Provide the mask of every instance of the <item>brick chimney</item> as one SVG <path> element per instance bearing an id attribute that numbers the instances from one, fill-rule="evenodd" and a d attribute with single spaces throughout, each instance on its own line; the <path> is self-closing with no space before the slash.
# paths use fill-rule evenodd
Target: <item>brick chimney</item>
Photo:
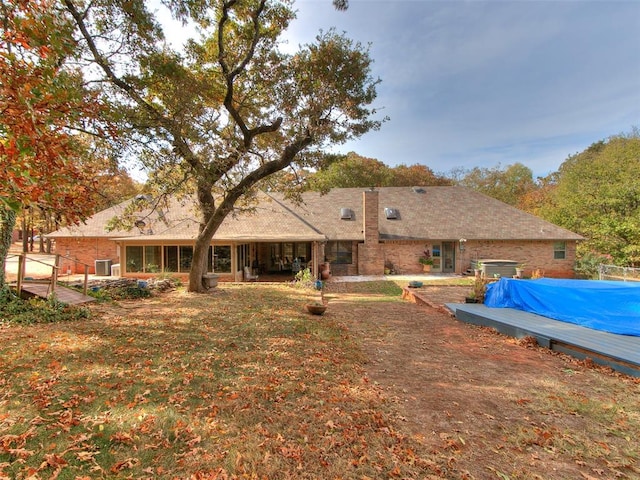
<path id="1" fill-rule="evenodd" d="M 363 221 L 364 243 L 358 244 L 358 275 L 382 275 L 384 272 L 384 252 L 383 245 L 379 241 L 379 192 L 373 189 L 363 191 Z"/>
<path id="2" fill-rule="evenodd" d="M 364 226 L 363 224 L 364 240 L 366 244 L 373 243 L 377 244 L 379 241 L 379 219 L 378 215 L 379 205 L 379 192 L 372 188 L 368 190 L 363 191 L 363 218 Z"/>

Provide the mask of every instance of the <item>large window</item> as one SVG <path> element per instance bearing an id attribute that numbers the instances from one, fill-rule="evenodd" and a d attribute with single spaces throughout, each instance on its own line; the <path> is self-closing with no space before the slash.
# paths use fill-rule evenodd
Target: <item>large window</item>
<path id="1" fill-rule="evenodd" d="M 208 270 L 219 273 L 231 273 L 231 246 L 225 245 L 217 245 L 209 248 Z"/>
<path id="2" fill-rule="evenodd" d="M 163 248 L 164 256 L 164 272 L 177 272 L 184 273 L 189 272 L 193 257 L 193 246 L 166 246 Z"/>
<path id="3" fill-rule="evenodd" d="M 161 246 L 144 246 L 144 268 L 145 272 L 150 273 L 156 273 L 161 271 L 162 260 L 161 255 Z"/>
<path id="4" fill-rule="evenodd" d="M 156 273 L 161 271 L 162 260 L 161 257 L 161 246 L 133 246 L 131 245 L 126 247 L 126 271 L 132 273 L 140 272 L 149 273 Z"/>
<path id="5" fill-rule="evenodd" d="M 143 272 L 144 263 L 143 252 L 143 246 L 126 246 L 126 272 Z"/>
<path id="6" fill-rule="evenodd" d="M 188 272 L 191 267 L 193 259 L 193 246 L 179 246 L 180 264 L 180 272 Z"/>
<path id="7" fill-rule="evenodd" d="M 565 259 L 566 257 L 566 243 L 564 242 L 554 242 L 554 259 Z"/>
<path id="8" fill-rule="evenodd" d="M 178 246 L 164 246 L 164 272 L 178 272 Z"/>
<path id="9" fill-rule="evenodd" d="M 332 241 L 327 243 L 325 249 L 325 256 L 330 263 L 335 264 L 352 264 L 352 253 L 353 243 L 350 241 Z"/>
<path id="10" fill-rule="evenodd" d="M 134 246 L 130 245 L 126 247 L 126 271 L 132 273 L 140 272 L 149 273 L 158 273 L 162 271 L 173 273 L 186 273 L 190 270 L 193 260 L 193 247 L 188 245 L 178 246 L 174 245 L 170 246 L 150 245 L 152 246 Z M 215 259 L 211 259 L 212 251 L 211 247 L 209 250 L 209 267 L 213 266 L 214 270 L 223 273 L 231 273 L 231 246 L 215 246 Z"/>

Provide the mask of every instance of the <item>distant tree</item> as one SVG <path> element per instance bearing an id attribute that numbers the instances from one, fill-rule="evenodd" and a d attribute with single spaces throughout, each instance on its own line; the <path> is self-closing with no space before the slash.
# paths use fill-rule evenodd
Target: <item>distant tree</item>
<path id="1" fill-rule="evenodd" d="M 520 206 L 521 199 L 531 192 L 536 190 L 537 186 L 533 178 L 532 171 L 527 167 L 520 163 L 516 163 L 502 169 L 499 165 L 492 168 L 476 167 L 470 170 L 458 169 L 451 172 L 449 176 L 456 184 L 472 189 L 516 207 Z"/>
<path id="2" fill-rule="evenodd" d="M 587 241 L 580 245 L 580 252 L 598 255 L 610 255 L 615 263 L 621 265 L 640 265 L 640 171 L 640 133 L 637 128 L 628 133 L 611 137 L 593 144 L 581 153 L 569 156 L 561 166 L 557 174 L 556 186 L 540 211 L 544 218 L 586 237 Z"/>
<path id="3" fill-rule="evenodd" d="M 361 156 L 353 151 L 344 156 L 335 156 L 328 166 L 308 177 L 309 187 L 313 190 L 326 191 L 332 188 L 368 187 L 415 186 L 449 185 L 450 181 L 442 177 L 436 176 L 429 167 L 418 164 L 410 166 L 402 165 L 394 167 L 389 167 L 379 160 Z"/>
<path id="4" fill-rule="evenodd" d="M 104 149 L 96 149 L 96 145 L 104 142 L 92 142 L 91 147 L 85 140 L 82 158 L 77 159 L 78 166 L 95 187 L 92 191 L 91 206 L 87 206 L 89 215 L 127 200 L 142 192 L 143 185 L 135 181 L 127 170 L 118 164 L 118 160 L 110 157 Z M 71 223 L 64 215 L 64 211 L 60 211 L 45 204 L 39 203 L 31 207 L 23 209 L 18 216 L 17 223 L 23 225 L 23 251 L 43 251 L 50 252 L 52 248 L 51 240 L 44 239 L 44 235 Z M 32 239 L 34 235 L 40 237 L 36 240 Z"/>
<path id="5" fill-rule="evenodd" d="M 120 203 L 135 196 L 143 191 L 144 185 L 138 182 L 132 178 L 130 173 L 123 167 L 116 164 L 107 164 L 110 168 L 102 168 L 96 176 L 96 181 L 100 186 L 94 210 L 100 211 Z"/>
<path id="6" fill-rule="evenodd" d="M 309 186 L 312 190 L 323 191 L 327 191 L 332 188 L 371 187 L 379 187 L 387 185 L 390 180 L 391 173 L 386 165 L 378 160 L 361 156 L 354 152 L 350 152 L 344 156 L 336 156 L 330 164 L 309 177 Z"/>
<path id="7" fill-rule="evenodd" d="M 349 3 L 348 0 L 333 0 L 334 7 L 338 10 L 347 10 L 348 8 Z"/>
<path id="8" fill-rule="evenodd" d="M 419 164 L 408 166 L 402 164 L 391 168 L 391 180 L 388 186 L 444 186 L 453 184 L 450 180 L 442 176 L 435 174 L 430 168 L 425 165 Z"/>
<path id="9" fill-rule="evenodd" d="M 517 205 L 520 209 L 537 216 L 542 216 L 542 210 L 549 206 L 556 187 L 558 174 L 556 171 L 544 177 L 538 177 L 535 182 L 536 186 L 522 195 L 519 200 Z"/>
<path id="10" fill-rule="evenodd" d="M 65 61 L 74 53 L 75 45 L 72 38 L 70 24 L 55 13 L 55 0 L 4 0 L 0 6 L 0 111 L 0 159 L 2 163 L 0 174 L 0 285 L 4 284 L 4 267 L 17 215 L 24 208 L 53 210 L 69 222 L 78 222 L 92 212 L 94 193 L 92 171 L 87 171 L 81 164 L 83 149 L 68 127 L 86 125 L 97 115 L 97 101 L 83 88 L 81 76 L 75 71 L 63 68 Z"/>
<path id="11" fill-rule="evenodd" d="M 98 79 L 113 106 L 113 114 L 127 134 L 129 148 L 135 148 L 149 170 L 149 183 L 160 194 L 195 194 L 200 212 L 200 230 L 195 242 L 189 281 L 189 291 L 205 291 L 203 280 L 211 239 L 225 218 L 242 198 L 247 198 L 268 177 L 293 165 L 303 169 L 316 167 L 319 153 L 329 145 L 342 143 L 379 128 L 383 120 L 372 120 L 376 112 L 369 107 L 375 99 L 378 80 L 371 77 L 369 52 L 363 46 L 331 31 L 320 33 L 313 44 L 304 46 L 294 55 L 283 54 L 278 47 L 280 38 L 294 16 L 290 1 L 273 0 L 168 0 L 164 2 L 175 18 L 194 27 L 198 36 L 187 41 L 184 52 L 175 51 L 166 43 L 160 23 L 142 1 L 120 0 L 85 2 L 78 0 L 61 0 L 75 22 L 84 48 L 84 58 L 91 58 Z M 347 2 L 337 0 L 336 7 L 346 8 Z"/>

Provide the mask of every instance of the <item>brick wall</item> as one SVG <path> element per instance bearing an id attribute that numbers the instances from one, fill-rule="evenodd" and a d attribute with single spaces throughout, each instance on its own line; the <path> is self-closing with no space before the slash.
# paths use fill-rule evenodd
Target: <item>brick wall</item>
<path id="1" fill-rule="evenodd" d="M 382 244 L 362 243 L 358 245 L 358 275 L 382 275 L 384 272 L 384 245 Z"/>
<path id="2" fill-rule="evenodd" d="M 524 276 L 530 276 L 534 270 L 539 270 L 545 277 L 568 278 L 574 278 L 573 266 L 575 261 L 576 247 L 576 242 L 566 242 L 566 258 L 562 260 L 554 260 L 554 241 L 478 241 L 468 240 L 464 252 L 460 252 L 456 241 L 456 258 L 455 273 L 461 273 L 470 268 L 471 260 L 480 259 L 496 259 L 511 260 L 525 264 Z M 423 269 L 418 260 L 423 251 L 439 241 L 435 240 L 431 242 L 419 241 L 396 241 L 384 243 L 383 255 L 386 261 L 392 264 L 396 273 L 403 274 L 415 274 L 422 273 Z"/>
<path id="3" fill-rule="evenodd" d="M 77 261 L 75 263 L 63 258 L 61 272 L 66 274 L 70 268 L 72 274 L 84 274 L 84 264 L 89 265 L 89 274 L 95 274 L 95 260 L 111 260 L 113 264 L 119 263 L 118 249 L 116 243 L 112 240 L 101 238 L 57 238 L 55 244 L 55 253 L 72 258 Z"/>
<path id="4" fill-rule="evenodd" d="M 575 274 L 573 269 L 576 256 L 576 242 L 566 242 L 566 258 L 562 260 L 554 259 L 554 241 L 536 241 L 532 240 L 512 241 L 471 241 L 467 242 L 465 251 L 459 260 L 463 271 L 469 268 L 471 260 L 485 258 L 513 260 L 525 264 L 524 276 L 530 276 L 534 270 L 540 270 L 545 277 L 566 278 L 573 278 Z"/>
<path id="5" fill-rule="evenodd" d="M 393 270 L 399 274 L 415 274 L 423 272 L 423 267 L 418 260 L 425 249 L 431 248 L 429 243 L 425 248 L 425 242 L 405 241 L 394 241 L 389 243 L 384 244 L 383 254 L 386 262 L 393 265 Z"/>

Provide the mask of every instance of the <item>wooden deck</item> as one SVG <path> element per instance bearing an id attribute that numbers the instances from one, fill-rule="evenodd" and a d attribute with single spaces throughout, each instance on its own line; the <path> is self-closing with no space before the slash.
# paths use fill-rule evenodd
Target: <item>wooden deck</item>
<path id="1" fill-rule="evenodd" d="M 548 318 L 538 315 L 509 308 L 489 308 L 482 304 L 449 304 L 445 306 L 453 312 L 456 318 L 467 323 L 495 328 L 501 333 L 518 338 L 529 336 L 536 338 L 538 344 L 552 350 L 568 354 L 581 359 L 589 358 L 596 363 L 610 367 L 625 374 L 640 377 L 640 337 L 614 334 Z"/>
<path id="2" fill-rule="evenodd" d="M 61 302 L 71 305 L 76 305 L 95 301 L 95 298 L 83 294 L 83 293 L 76 290 L 64 287 L 58 284 L 56 287 L 55 292 L 57 299 Z M 48 283 L 30 283 L 26 282 L 22 284 L 22 290 L 26 293 L 44 298 L 47 298 L 51 290 L 51 285 Z"/>

